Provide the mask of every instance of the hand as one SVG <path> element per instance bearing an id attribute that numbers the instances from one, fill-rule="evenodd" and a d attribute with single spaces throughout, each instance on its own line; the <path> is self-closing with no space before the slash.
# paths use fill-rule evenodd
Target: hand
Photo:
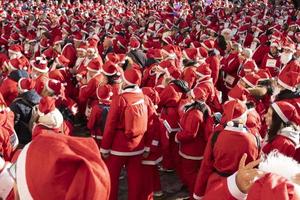
<path id="1" fill-rule="evenodd" d="M 264 172 L 261 171 L 257 169 L 255 169 L 253 168 L 259 164 L 261 160 L 259 159 L 251 162 L 246 165 L 245 164 L 247 158 L 247 154 L 245 153 L 242 157 L 239 164 L 239 168 L 237 172 L 236 178 L 236 182 L 237 186 L 241 192 L 246 193 L 247 193 L 255 181 L 264 175 Z"/>
<path id="2" fill-rule="evenodd" d="M 107 159 L 109 157 L 109 153 L 101 153 L 101 155 L 103 159 Z"/>
<path id="3" fill-rule="evenodd" d="M 149 157 L 150 152 L 149 151 L 145 151 L 143 154 L 143 158 L 145 158 Z"/>

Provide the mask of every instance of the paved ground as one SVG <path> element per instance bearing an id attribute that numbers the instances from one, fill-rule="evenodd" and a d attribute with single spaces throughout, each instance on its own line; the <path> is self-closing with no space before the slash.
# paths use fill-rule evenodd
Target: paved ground
<path id="1" fill-rule="evenodd" d="M 184 189 L 182 189 L 182 185 L 178 178 L 176 174 L 174 173 L 161 172 L 160 174 L 161 180 L 161 185 L 164 195 L 161 197 L 154 200 L 181 200 L 185 197 L 188 197 L 188 192 Z M 123 177 L 120 181 L 119 200 L 127 200 L 127 184 L 125 171 L 121 173 L 124 174 L 124 179 Z M 77 136 L 83 137 L 87 137 L 88 135 L 88 130 L 84 127 L 75 127 L 74 134 L 75 132 Z"/>

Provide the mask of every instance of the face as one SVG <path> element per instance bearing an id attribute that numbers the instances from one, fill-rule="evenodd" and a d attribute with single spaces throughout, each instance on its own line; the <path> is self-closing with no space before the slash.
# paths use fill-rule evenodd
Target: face
<path id="1" fill-rule="evenodd" d="M 88 50 L 87 53 L 87 57 L 89 58 L 93 58 L 93 57 L 95 53 L 94 51 L 90 50 Z"/>
<path id="2" fill-rule="evenodd" d="M 270 52 L 272 55 L 276 55 L 277 53 L 278 52 L 276 47 L 272 46 L 270 48 Z"/>
<path id="3" fill-rule="evenodd" d="M 77 51 L 77 56 L 81 58 L 85 57 L 86 55 L 86 51 L 78 50 Z"/>
<path id="4" fill-rule="evenodd" d="M 271 126 L 272 122 L 273 109 L 271 107 L 267 110 L 269 111 L 265 114 L 265 118 L 266 124 L 269 128 Z"/>

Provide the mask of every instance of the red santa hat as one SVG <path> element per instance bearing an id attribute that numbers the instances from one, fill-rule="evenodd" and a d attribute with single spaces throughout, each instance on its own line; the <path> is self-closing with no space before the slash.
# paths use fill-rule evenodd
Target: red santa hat
<path id="1" fill-rule="evenodd" d="M 157 60 L 162 60 L 163 58 L 162 54 L 160 49 L 149 49 L 147 52 L 147 57 L 149 58 L 153 58 Z"/>
<path id="2" fill-rule="evenodd" d="M 167 66 L 167 70 L 170 76 L 175 79 L 179 79 L 181 75 L 181 71 L 176 67 L 172 65 L 168 67 Z"/>
<path id="3" fill-rule="evenodd" d="M 87 52 L 88 45 L 87 47 L 86 43 L 83 42 L 81 43 L 80 44 L 76 50 L 79 51 Z"/>
<path id="4" fill-rule="evenodd" d="M 47 60 L 42 57 L 36 57 L 33 63 L 32 64 L 33 69 L 39 72 L 43 73 L 47 73 L 49 69 L 48 70 L 47 63 L 48 65 Z"/>
<path id="5" fill-rule="evenodd" d="M 21 45 L 14 44 L 10 46 L 8 50 L 9 53 L 20 54 L 22 54 L 20 53 L 24 50 L 23 49 Z"/>
<path id="6" fill-rule="evenodd" d="M 105 62 L 105 63 L 102 68 L 102 72 L 104 75 L 111 76 L 116 75 L 120 76 L 121 75 L 119 71 L 118 70 L 118 66 L 113 63 L 114 62 L 109 61 Z"/>
<path id="7" fill-rule="evenodd" d="M 272 47 L 276 47 L 278 49 L 282 48 L 280 46 L 280 42 L 277 40 L 275 40 L 271 42 L 270 46 Z"/>
<path id="8" fill-rule="evenodd" d="M 21 90 L 19 91 L 23 93 L 33 89 L 35 87 L 35 83 L 32 79 L 28 78 L 21 78 L 18 82 L 18 89 Z"/>
<path id="9" fill-rule="evenodd" d="M 187 59 L 195 61 L 199 58 L 199 56 L 197 48 L 190 48 L 183 50 L 183 56 Z"/>
<path id="10" fill-rule="evenodd" d="M 233 122 L 239 122 L 246 123 L 247 119 L 247 108 L 245 103 L 239 100 L 235 99 L 234 100 L 230 100 L 225 103 L 223 109 L 224 111 L 222 119 L 223 122 L 227 122 L 228 127 L 229 126 L 233 126 Z"/>
<path id="11" fill-rule="evenodd" d="M 199 67 L 198 66 L 195 73 L 199 76 L 204 78 L 207 77 L 211 77 L 211 74 L 212 72 L 208 64 L 206 63 L 201 64 Z"/>
<path id="12" fill-rule="evenodd" d="M 206 49 L 203 47 L 198 47 L 197 50 L 199 55 L 203 58 L 207 58 L 208 57 L 208 53 Z"/>
<path id="13" fill-rule="evenodd" d="M 59 55 L 56 59 L 57 63 L 62 66 L 65 67 L 67 67 L 70 62 L 70 60 L 63 55 Z"/>
<path id="14" fill-rule="evenodd" d="M 271 105 L 274 110 L 282 120 L 283 122 L 288 123 L 292 122 L 293 123 L 297 125 L 300 125 L 300 118 L 295 107 L 291 104 L 285 101 L 279 101 L 271 104 Z"/>
<path id="15" fill-rule="evenodd" d="M 97 88 L 96 94 L 99 100 L 108 100 L 113 96 L 112 87 L 110 85 L 106 84 L 107 85 L 101 85 L 100 87 L 100 84 Z"/>
<path id="16" fill-rule="evenodd" d="M 131 37 L 130 40 L 129 45 L 131 49 L 136 49 L 140 48 L 140 43 L 138 39 L 134 37 Z"/>
<path id="17" fill-rule="evenodd" d="M 190 91 L 190 94 L 192 98 L 196 100 L 203 101 L 205 102 L 206 101 L 208 97 L 208 93 L 203 90 L 203 89 L 199 87 L 195 87 L 194 89 Z"/>
<path id="18" fill-rule="evenodd" d="M 253 73 L 245 75 L 242 79 L 246 84 L 252 88 L 254 88 L 257 84 L 260 78 L 260 76 L 256 74 Z"/>
<path id="19" fill-rule="evenodd" d="M 202 47 L 204 47 L 207 51 L 211 51 L 214 47 L 214 41 L 212 40 L 208 40 L 204 41 L 202 44 L 201 42 Z"/>
<path id="20" fill-rule="evenodd" d="M 54 45 L 61 44 L 63 41 L 62 36 L 63 35 L 59 34 L 55 36 L 53 42 Z"/>
<path id="21" fill-rule="evenodd" d="M 63 84 L 59 81 L 54 79 L 48 79 L 48 80 L 45 85 L 45 87 L 49 92 L 54 94 L 57 95 L 64 96 L 64 88 Z"/>
<path id="22" fill-rule="evenodd" d="M 129 85 L 138 85 L 138 87 L 141 83 L 141 75 L 140 71 L 139 71 L 136 69 L 130 68 L 132 69 L 129 69 L 125 70 L 123 77 L 124 82 Z"/>
<path id="23" fill-rule="evenodd" d="M 289 43 L 288 41 L 284 43 L 282 47 L 284 49 L 289 50 L 294 53 L 296 48 L 294 43 L 290 42 Z"/>
<path id="24" fill-rule="evenodd" d="M 110 182 L 109 173 L 104 162 L 101 159 L 99 150 L 94 140 L 90 138 L 79 138 L 62 135 L 45 133 L 38 136 L 30 143 L 25 146 L 21 152 L 16 163 L 16 180 L 19 193 L 21 199 L 76 199 L 79 197 L 83 199 L 106 199 L 109 197 L 110 187 Z"/>
<path id="25" fill-rule="evenodd" d="M 231 89 L 228 94 L 228 96 L 229 100 L 233 100 L 235 99 L 239 100 L 243 102 L 246 102 L 247 100 L 247 96 L 250 94 L 248 90 L 243 87 L 242 87 L 238 85 L 237 85 Z"/>
<path id="26" fill-rule="evenodd" d="M 3 157 L 0 157 L 0 183 L 1 181 L 0 188 L 0 198 L 3 199 L 9 199 L 10 193 L 14 192 L 13 191 L 14 186 L 15 182 L 14 180 L 9 173 L 9 168 L 11 167 L 11 163 L 5 162 L 6 161 L 1 158 Z"/>
<path id="27" fill-rule="evenodd" d="M 90 61 L 87 67 L 87 70 L 93 72 L 101 72 L 101 66 L 99 62 L 95 61 L 91 61 L 91 63 Z"/>
<path id="28" fill-rule="evenodd" d="M 38 123 L 43 125 L 51 129 L 54 128 L 61 128 L 62 125 L 64 120 L 62 115 L 58 109 L 57 110 L 55 106 L 55 102 L 56 100 L 52 97 L 46 96 L 41 99 L 38 108 L 38 115 L 39 113 Z"/>
<path id="29" fill-rule="evenodd" d="M 284 88 L 292 91 L 296 91 L 297 87 L 300 82 L 300 77 L 298 72 L 290 71 L 289 72 L 281 73 L 279 74 L 278 79 L 278 84 Z"/>

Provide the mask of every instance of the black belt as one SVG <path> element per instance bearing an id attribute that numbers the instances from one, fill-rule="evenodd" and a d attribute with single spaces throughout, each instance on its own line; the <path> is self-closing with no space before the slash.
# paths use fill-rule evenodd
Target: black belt
<path id="1" fill-rule="evenodd" d="M 221 172 L 214 168 L 213 167 L 213 171 L 219 175 L 219 176 L 224 177 L 228 177 L 232 175 L 231 173 Z"/>

